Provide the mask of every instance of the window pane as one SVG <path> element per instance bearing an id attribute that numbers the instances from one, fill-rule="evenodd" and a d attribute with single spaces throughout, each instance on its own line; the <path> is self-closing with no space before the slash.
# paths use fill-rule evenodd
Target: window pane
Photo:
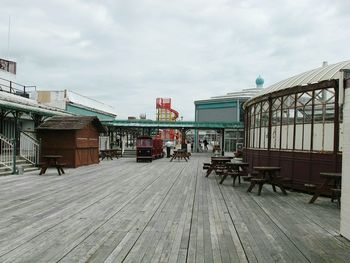
<path id="1" fill-rule="evenodd" d="M 297 108 L 296 111 L 296 121 L 297 125 L 299 123 L 303 123 L 304 119 L 304 108 Z"/>
<path id="2" fill-rule="evenodd" d="M 249 146 L 252 148 L 254 148 L 254 129 L 251 129 L 250 131 Z"/>
<path id="3" fill-rule="evenodd" d="M 335 113 L 334 104 L 326 104 L 325 115 L 325 121 L 328 122 L 334 122 Z"/>
<path id="4" fill-rule="evenodd" d="M 273 126 L 271 129 L 271 148 L 274 149 L 279 149 L 280 130 L 280 126 Z"/>
<path id="5" fill-rule="evenodd" d="M 281 146 L 282 149 L 287 149 L 288 141 L 288 125 L 282 125 L 282 131 Z"/>
<path id="6" fill-rule="evenodd" d="M 264 127 L 268 127 L 269 121 L 269 112 L 264 112 L 262 113 L 261 126 Z"/>
<path id="7" fill-rule="evenodd" d="M 257 113 L 255 116 L 255 128 L 260 127 L 260 111 L 258 115 Z"/>
<path id="8" fill-rule="evenodd" d="M 307 92 L 303 93 L 299 93 L 297 97 L 298 98 L 297 101 L 297 106 L 301 106 L 308 105 L 312 104 L 312 92 Z"/>
<path id="9" fill-rule="evenodd" d="M 306 105 L 304 108 L 304 123 L 311 123 L 312 121 L 312 105 Z"/>
<path id="10" fill-rule="evenodd" d="M 261 143 L 260 148 L 266 149 L 268 145 L 268 129 L 267 127 L 263 127 L 262 129 L 261 127 Z"/>
<path id="11" fill-rule="evenodd" d="M 303 148 L 303 126 L 301 123 L 300 125 L 296 125 L 295 138 L 295 149 L 298 150 L 302 150 Z"/>
<path id="12" fill-rule="evenodd" d="M 323 134 L 323 124 L 321 123 L 315 123 L 313 127 L 313 150 L 317 151 L 321 151 L 323 147 L 322 148 Z"/>
<path id="13" fill-rule="evenodd" d="M 272 125 L 280 125 L 281 123 L 281 111 L 279 110 L 275 111 L 273 111 L 272 114 Z"/>
<path id="14" fill-rule="evenodd" d="M 255 136 L 254 141 L 254 146 L 255 148 L 259 148 L 259 141 L 260 129 L 258 129 L 256 128 L 254 132 Z"/>
<path id="15" fill-rule="evenodd" d="M 272 103 L 272 110 L 277 110 L 281 108 L 281 98 L 277 98 L 273 100 Z"/>
<path id="16" fill-rule="evenodd" d="M 321 104 L 330 103 L 334 103 L 335 99 L 335 94 L 334 89 L 328 88 L 330 89 L 324 89 L 315 91 L 315 104 Z"/>
<path id="17" fill-rule="evenodd" d="M 263 102 L 262 111 L 263 112 L 268 112 L 269 110 L 269 103 L 270 102 L 267 101 Z"/>
<path id="18" fill-rule="evenodd" d="M 314 123 L 322 123 L 323 121 L 324 114 L 324 110 L 322 105 L 315 105 L 314 108 Z"/>
<path id="19" fill-rule="evenodd" d="M 289 113 L 288 109 L 284 109 L 282 115 L 282 125 L 288 124 L 288 119 Z"/>
<path id="20" fill-rule="evenodd" d="M 333 151 L 334 137 L 334 123 L 328 123 L 324 124 L 324 132 L 323 137 L 324 135 L 323 146 L 323 151 Z"/>
<path id="21" fill-rule="evenodd" d="M 284 97 L 283 102 L 283 109 L 294 108 L 294 104 L 295 100 L 294 95 L 292 95 Z"/>
<path id="22" fill-rule="evenodd" d="M 303 142 L 303 150 L 309 151 L 311 146 L 311 124 L 304 124 Z"/>

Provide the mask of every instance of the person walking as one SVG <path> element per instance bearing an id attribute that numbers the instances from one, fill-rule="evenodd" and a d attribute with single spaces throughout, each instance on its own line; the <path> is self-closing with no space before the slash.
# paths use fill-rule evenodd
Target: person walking
<path id="1" fill-rule="evenodd" d="M 206 139 L 204 139 L 203 142 L 204 146 L 204 150 L 208 150 L 208 143 Z"/>

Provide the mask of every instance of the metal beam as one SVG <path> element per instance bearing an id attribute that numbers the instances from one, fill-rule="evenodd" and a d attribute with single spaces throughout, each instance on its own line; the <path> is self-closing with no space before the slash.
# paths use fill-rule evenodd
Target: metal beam
<path id="1" fill-rule="evenodd" d="M 120 127 L 139 128 L 157 128 L 162 129 L 166 128 L 181 129 L 204 129 L 202 130 L 209 129 L 235 129 L 244 128 L 244 124 L 241 122 L 206 122 L 184 121 L 177 121 L 173 122 L 169 121 L 163 121 L 141 120 L 115 120 L 111 121 L 101 121 L 103 125 L 108 126 Z"/>

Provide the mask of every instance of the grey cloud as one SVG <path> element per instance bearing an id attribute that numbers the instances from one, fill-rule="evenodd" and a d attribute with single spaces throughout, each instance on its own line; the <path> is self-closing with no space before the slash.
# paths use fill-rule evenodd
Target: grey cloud
<path id="1" fill-rule="evenodd" d="M 194 100 L 227 93 L 254 86 L 255 77 L 261 73 L 268 85 L 287 77 L 318 66 L 325 60 L 332 62 L 349 59 L 349 54 L 342 47 L 350 37 L 350 33 L 344 27 L 350 20 L 345 10 L 349 9 L 349 1 L 309 0 L 280 1 L 182 0 L 173 1 L 155 0 L 108 0 L 104 1 L 90 0 L 21 1 L 17 0 L 2 0 L 0 14 L 0 39 L 6 39 L 8 13 L 12 21 L 11 46 L 11 55 L 18 63 L 18 81 L 39 86 L 42 89 L 70 89 L 95 98 L 115 107 L 119 116 L 124 118 L 130 115 L 137 116 L 141 113 L 146 113 L 150 118 L 155 116 L 155 97 L 171 97 L 176 108 L 185 119 L 194 119 Z M 7 41 L 0 41 L 0 56 L 6 55 Z"/>

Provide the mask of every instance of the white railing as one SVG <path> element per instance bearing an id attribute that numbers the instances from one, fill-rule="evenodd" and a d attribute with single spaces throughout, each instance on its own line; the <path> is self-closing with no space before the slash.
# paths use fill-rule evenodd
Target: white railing
<path id="1" fill-rule="evenodd" d="M 99 148 L 100 152 L 102 150 L 108 150 L 110 147 L 110 143 L 109 136 L 99 136 Z"/>
<path id="2" fill-rule="evenodd" d="M 35 165 L 39 164 L 39 154 L 40 146 L 39 141 L 27 134 L 23 132 L 21 132 L 20 137 L 20 156 L 29 162 Z"/>
<path id="3" fill-rule="evenodd" d="M 0 164 L 8 168 L 13 172 L 14 156 L 14 147 L 13 142 L 1 134 L 0 135 Z"/>

